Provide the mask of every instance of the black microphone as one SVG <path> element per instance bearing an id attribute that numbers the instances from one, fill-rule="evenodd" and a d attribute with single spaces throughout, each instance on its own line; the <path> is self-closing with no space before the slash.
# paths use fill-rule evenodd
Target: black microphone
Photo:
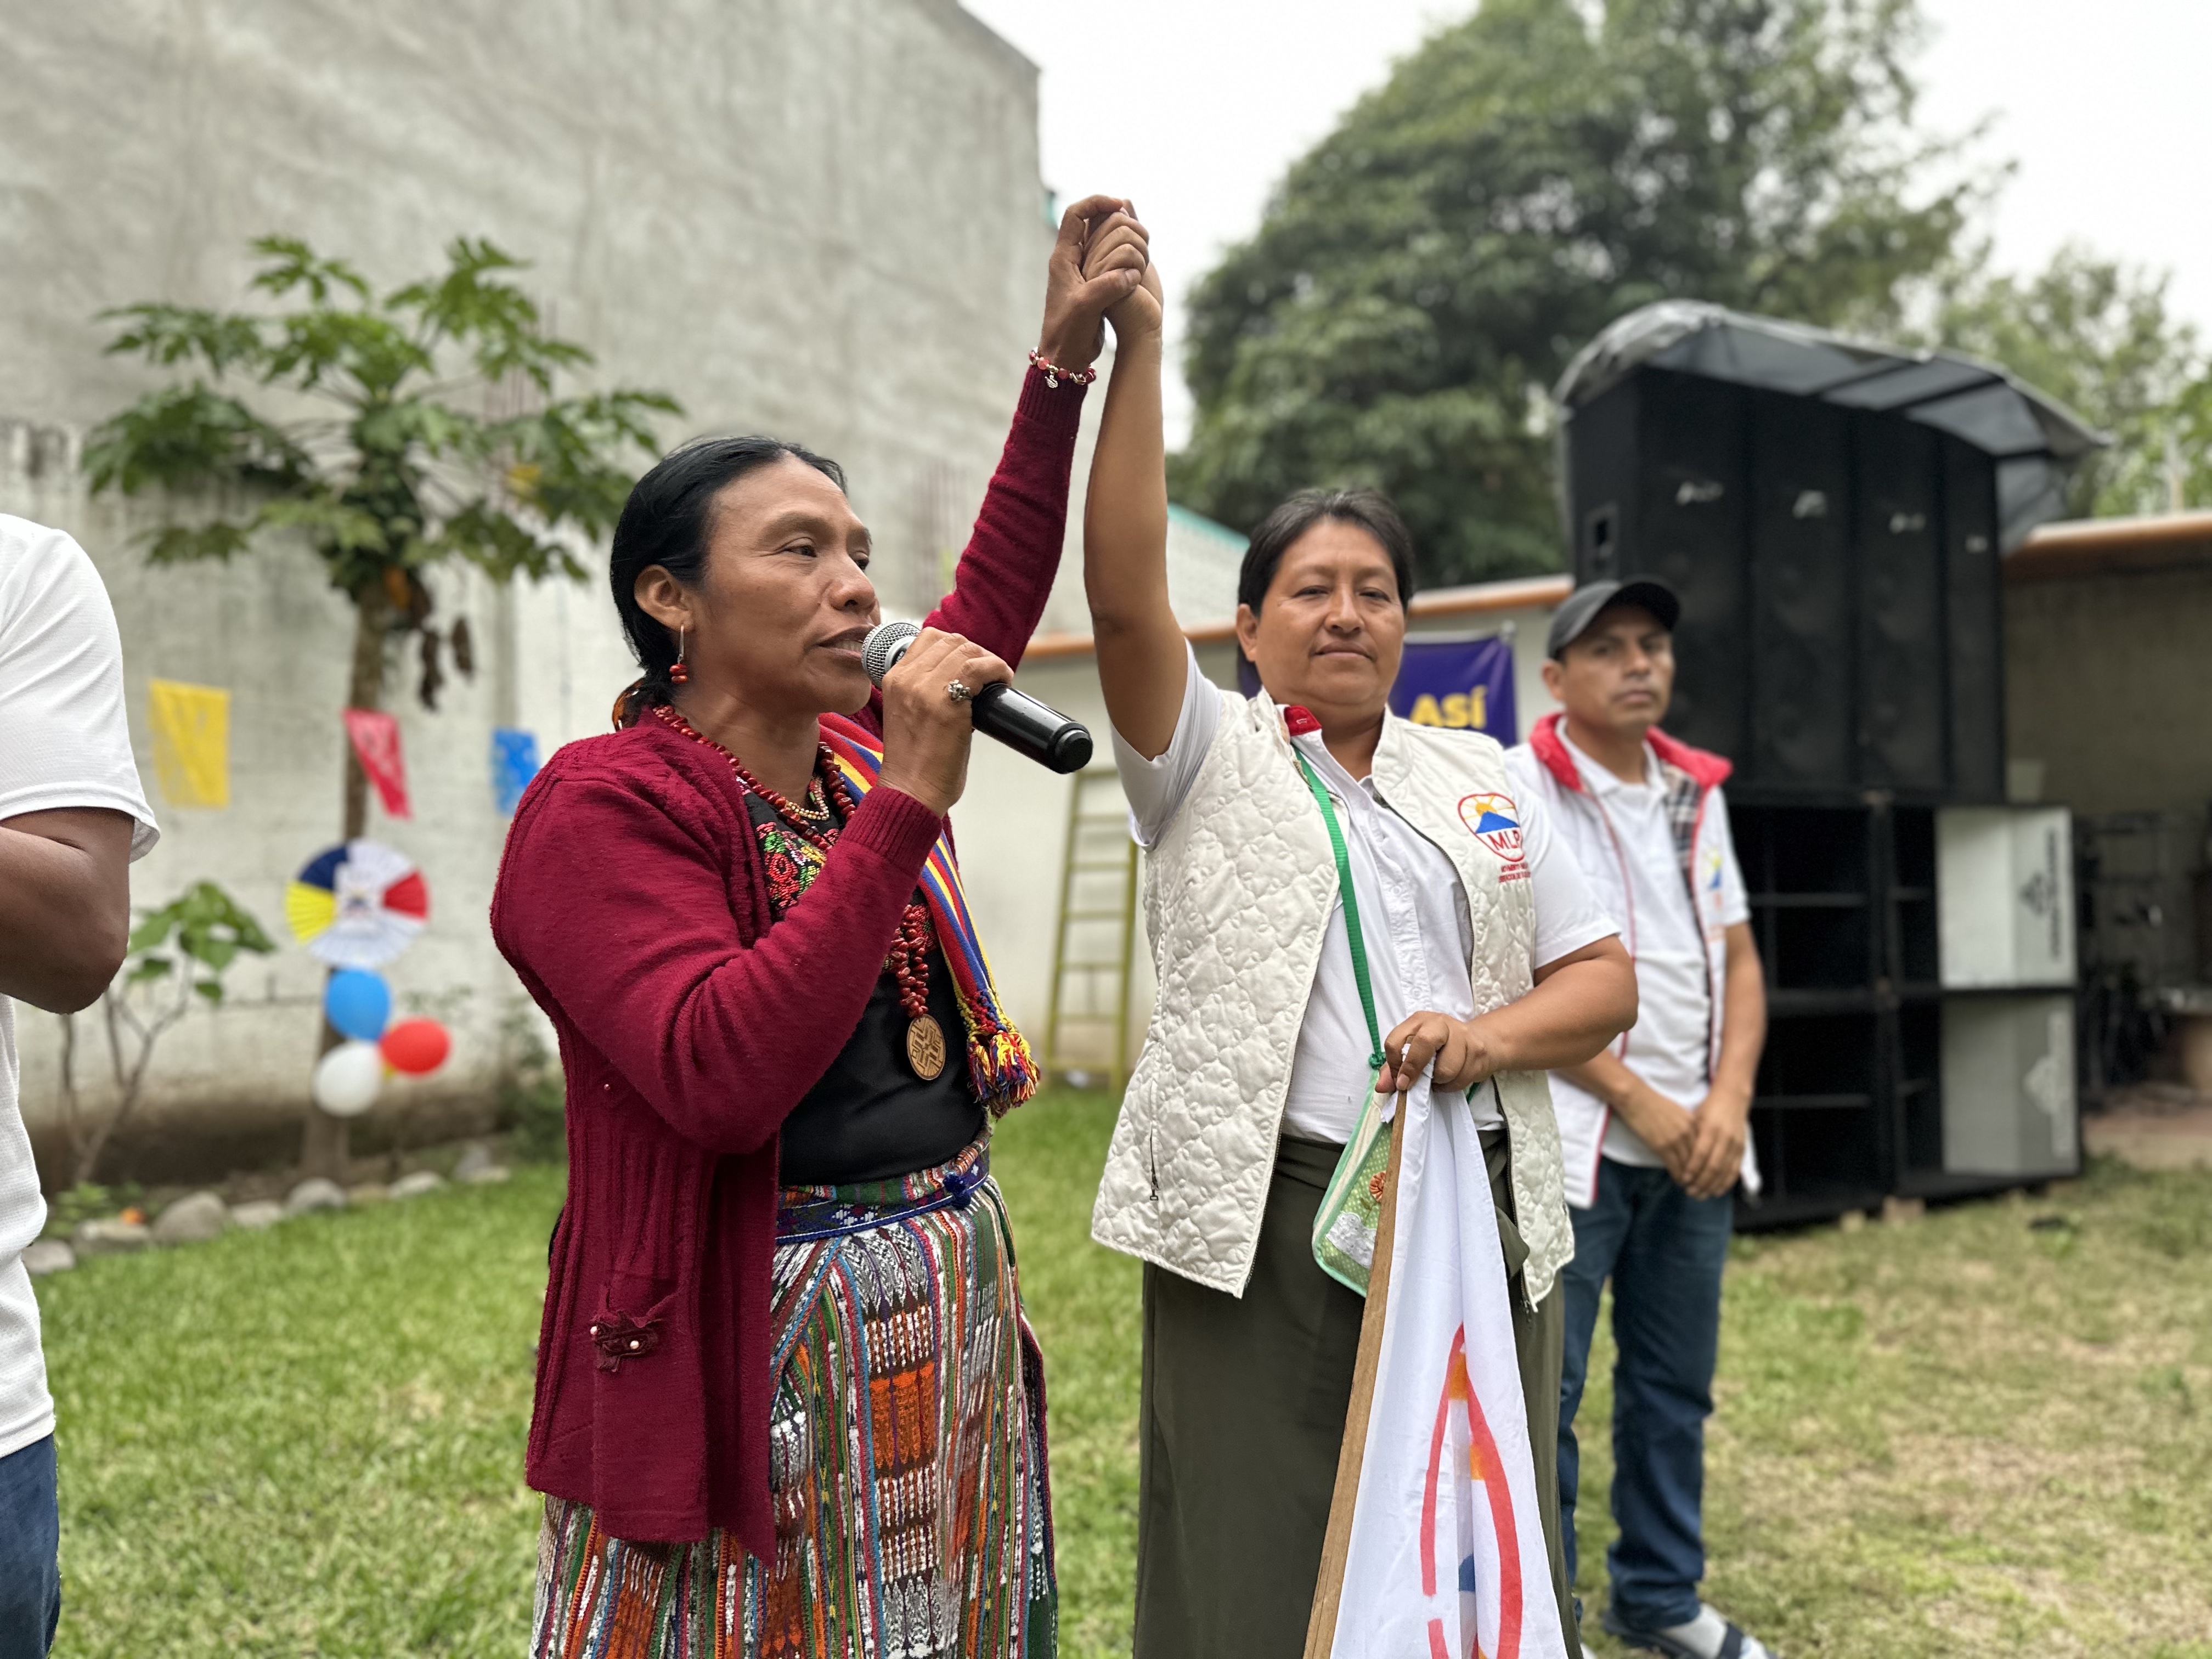
<path id="1" fill-rule="evenodd" d="M 1089 764 L 1095 750 L 1091 734 L 1084 725 L 1000 682 L 977 690 L 971 703 L 975 728 L 1057 773 L 1079 772 Z M 907 620 L 881 623 L 868 632 L 863 644 L 864 663 L 870 679 L 880 688 L 888 672 L 902 659 L 921 628 Z"/>

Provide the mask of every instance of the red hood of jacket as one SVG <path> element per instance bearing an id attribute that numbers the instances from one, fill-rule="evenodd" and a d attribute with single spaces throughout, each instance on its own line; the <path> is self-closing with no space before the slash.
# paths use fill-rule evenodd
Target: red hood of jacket
<path id="1" fill-rule="evenodd" d="M 1698 782 L 1701 793 L 1722 784 L 1732 773 L 1733 764 L 1723 757 L 1683 744 L 1654 726 L 1645 738 L 1662 762 L 1680 768 Z M 1557 712 L 1540 718 L 1530 733 L 1529 745 L 1539 760 L 1565 788 L 1580 793 L 1584 787 L 1582 777 L 1559 731 L 1564 716 Z"/>

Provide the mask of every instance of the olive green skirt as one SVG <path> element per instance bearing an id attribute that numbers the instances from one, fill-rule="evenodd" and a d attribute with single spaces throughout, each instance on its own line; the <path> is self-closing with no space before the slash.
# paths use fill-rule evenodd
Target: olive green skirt
<path id="1" fill-rule="evenodd" d="M 1364 1300 L 1322 1272 L 1311 1255 L 1311 1224 L 1342 1148 L 1287 1137 L 1280 1141 L 1250 1280 L 1239 1299 L 1150 1265 L 1146 1267 L 1139 1437 L 1140 1501 L 1133 1659 L 1300 1659 L 1304 1648 L 1348 1407 Z M 1542 1520 L 1571 1651 L 1575 1622 L 1559 1530 L 1556 1455 L 1564 1325 L 1556 1290 L 1531 1314 L 1516 1282 L 1526 1251 L 1513 1221 L 1504 1135 L 1483 1137 L 1504 1255 Z"/>

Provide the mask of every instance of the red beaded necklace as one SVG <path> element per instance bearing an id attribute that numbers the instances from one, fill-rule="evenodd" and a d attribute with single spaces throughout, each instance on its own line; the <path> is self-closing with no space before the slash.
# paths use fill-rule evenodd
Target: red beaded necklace
<path id="1" fill-rule="evenodd" d="M 763 799 L 788 829 L 826 856 L 842 827 L 858 810 L 858 803 L 826 744 L 820 746 L 803 807 L 756 779 L 734 753 L 696 730 L 672 705 L 659 704 L 652 710 L 669 728 L 723 755 L 742 788 Z M 897 986 L 899 1006 L 909 1020 L 906 1045 L 910 1065 L 926 1080 L 933 1080 L 945 1068 L 947 1050 L 942 1028 L 928 1011 L 929 957 L 935 942 L 933 925 L 927 907 L 917 896 L 906 904 L 884 963 Z"/>

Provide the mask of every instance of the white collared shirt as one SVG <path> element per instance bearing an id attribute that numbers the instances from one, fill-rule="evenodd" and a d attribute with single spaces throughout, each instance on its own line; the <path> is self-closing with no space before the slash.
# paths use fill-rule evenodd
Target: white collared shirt
<path id="1" fill-rule="evenodd" d="M 1378 1032 L 1383 1036 L 1412 1013 L 1431 1011 L 1464 1020 L 1474 1013 L 1468 967 L 1474 939 L 1464 886 L 1445 854 L 1391 808 L 1371 778 L 1355 781 L 1329 754 L 1318 732 L 1292 739 L 1313 768 L 1337 810 L 1361 919 Z M 1298 1137 L 1340 1144 L 1350 1139 L 1373 1080 L 1369 1034 L 1353 969 L 1341 900 L 1334 907 L 1298 1039 L 1285 1101 L 1284 1130 Z M 1190 793 L 1219 726 L 1219 696 L 1187 650 L 1188 678 L 1176 732 L 1164 754 L 1148 761 L 1114 732 L 1115 760 L 1131 809 L 1132 834 L 1142 847 L 1154 846 Z M 1619 931 L 1595 902 L 1572 856 L 1556 855 L 1548 819 L 1539 804 L 1521 801 L 1525 857 L 1530 870 L 1537 927 L 1534 965 L 1541 967 Z M 1481 1090 L 1472 1103 L 1479 1127 L 1500 1121 L 1494 1091 Z"/>
<path id="2" fill-rule="evenodd" d="M 1629 946 L 1637 969 L 1639 1018 L 1615 1050 L 1626 1066 L 1659 1093 L 1693 1111 L 1708 1092 L 1711 995 L 1705 947 L 1667 815 L 1665 781 L 1651 748 L 1644 745 L 1645 776 L 1641 783 L 1626 782 L 1576 746 L 1561 721 L 1557 735 L 1619 842 L 1634 921 Z M 1750 908 L 1728 829 L 1724 799 L 1716 787 L 1708 811 L 1719 814 L 1723 926 L 1747 921 Z M 1625 1164 L 1656 1168 L 1663 1162 L 1620 1116 L 1612 1114 L 1602 1145 L 1602 1156 Z M 1611 856 L 1593 846 L 1587 856 Z"/>

